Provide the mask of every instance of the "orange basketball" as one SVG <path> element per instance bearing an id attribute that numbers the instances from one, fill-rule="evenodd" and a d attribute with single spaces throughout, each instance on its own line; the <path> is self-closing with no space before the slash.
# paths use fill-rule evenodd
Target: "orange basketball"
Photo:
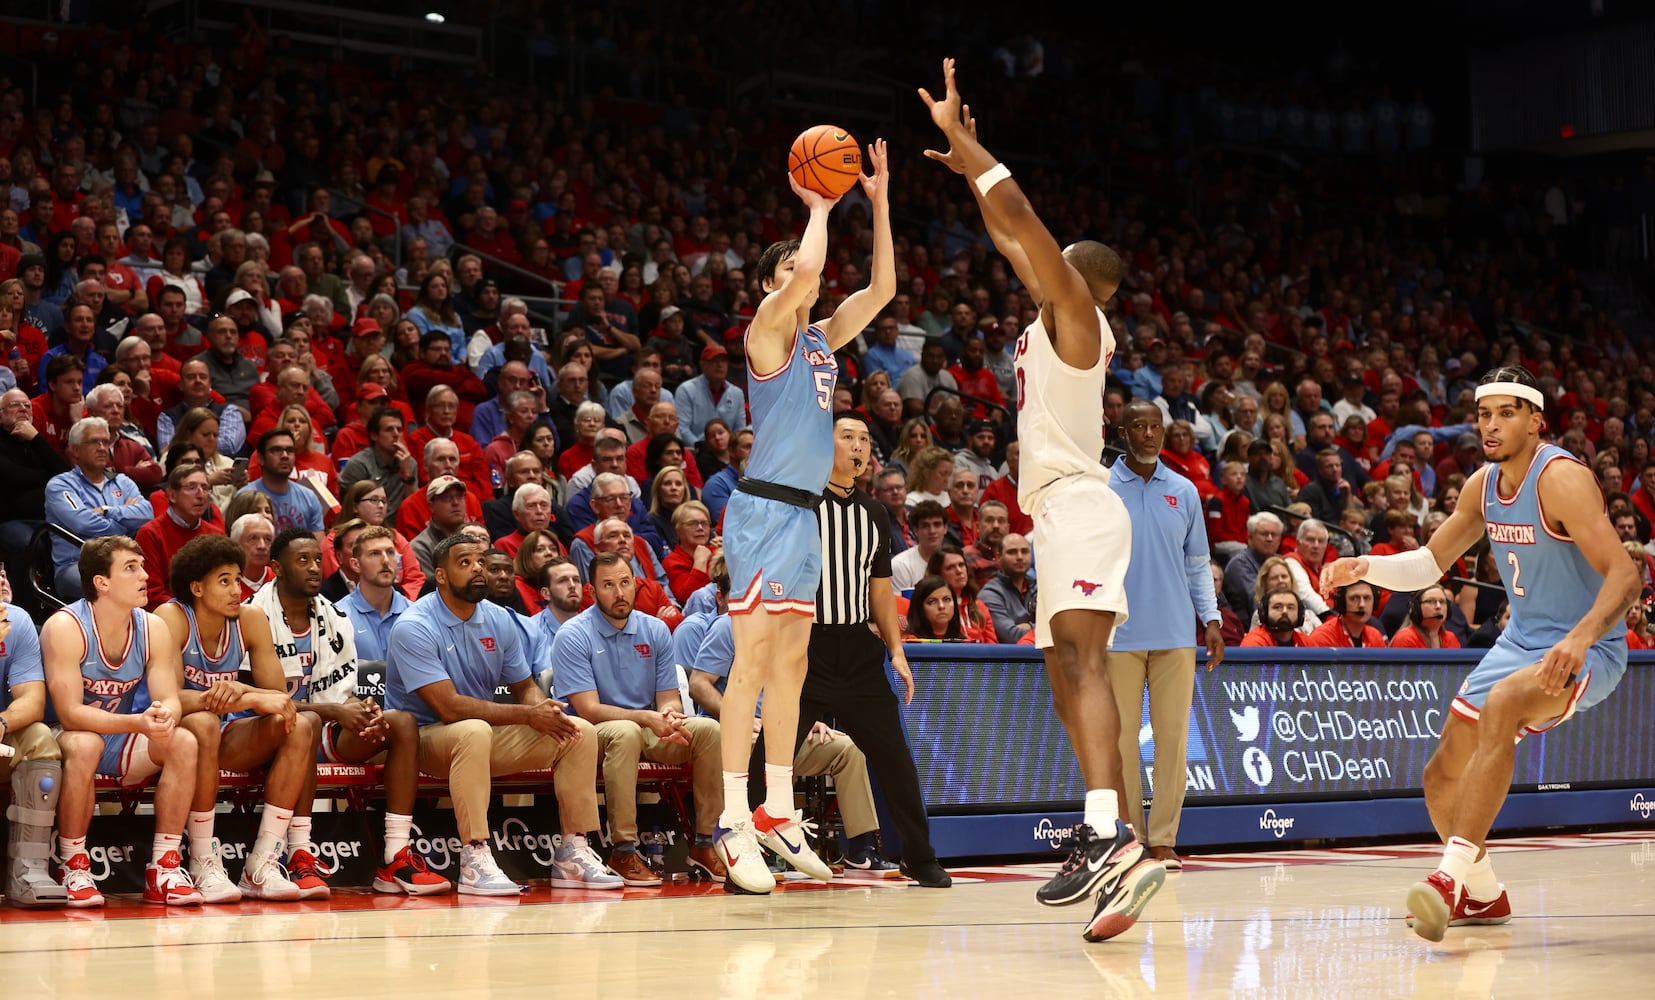
<path id="1" fill-rule="evenodd" d="M 837 199 L 849 191 L 861 175 L 862 155 L 857 141 L 846 130 L 830 125 L 819 125 L 807 129 L 796 138 L 789 152 L 789 172 L 801 186 L 830 199 Z"/>

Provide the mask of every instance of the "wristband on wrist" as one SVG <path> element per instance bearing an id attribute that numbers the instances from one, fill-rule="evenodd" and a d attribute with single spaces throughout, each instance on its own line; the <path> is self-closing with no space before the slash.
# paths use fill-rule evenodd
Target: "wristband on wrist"
<path id="1" fill-rule="evenodd" d="M 987 196 L 990 190 L 997 184 L 1011 177 L 1011 172 L 1004 164 L 998 162 L 976 178 L 974 183 L 982 195 Z"/>

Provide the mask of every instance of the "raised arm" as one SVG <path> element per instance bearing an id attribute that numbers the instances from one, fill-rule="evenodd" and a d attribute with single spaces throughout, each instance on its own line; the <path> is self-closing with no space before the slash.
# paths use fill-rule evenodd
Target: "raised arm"
<path id="1" fill-rule="evenodd" d="M 871 261 L 869 285 L 848 296 L 832 317 L 821 324 L 831 349 L 836 351 L 859 335 L 891 301 L 896 291 L 895 263 L 890 217 L 888 164 L 885 139 L 879 139 L 869 146 L 869 159 L 875 169 L 872 177 L 862 176 L 859 181 L 872 204 L 874 242 Z"/>
<path id="2" fill-rule="evenodd" d="M 1425 546 L 1409 552 L 1388 556 L 1368 556 L 1340 558 L 1324 566 L 1319 587 L 1324 595 L 1358 580 L 1367 580 L 1387 590 L 1413 592 L 1437 582 L 1443 573 L 1480 538 L 1486 529 L 1479 501 L 1460 503 Z M 1474 498 L 1481 497 L 1489 467 L 1485 466 L 1474 471 L 1462 489 L 1462 496 Z"/>
<path id="3" fill-rule="evenodd" d="M 985 204 L 985 196 L 976 184 L 970 184 L 970 189 L 995 249 L 1007 259 L 1021 283 L 1037 303 L 1044 301 L 1039 281 L 1022 247 L 1014 236 L 1006 230 L 1000 220 Z M 947 166 L 956 173 L 964 174 L 966 170 L 965 159 L 951 148 L 947 153 L 928 149 L 923 152 L 928 157 Z M 963 126 L 973 140 L 977 140 L 977 123 L 967 104 L 961 104 L 961 115 Z"/>
<path id="4" fill-rule="evenodd" d="M 827 253 L 827 222 L 829 214 L 838 199 L 830 200 L 799 185 L 790 175 L 790 186 L 807 208 L 809 216 L 797 253 L 791 258 L 792 274 L 788 280 L 759 303 L 749 330 L 748 351 L 757 371 L 775 371 L 784 361 L 797 325 L 797 311 L 818 291 Z"/>

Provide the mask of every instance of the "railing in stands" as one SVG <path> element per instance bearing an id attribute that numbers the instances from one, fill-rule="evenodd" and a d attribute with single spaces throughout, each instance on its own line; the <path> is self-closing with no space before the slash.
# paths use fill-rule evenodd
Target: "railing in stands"
<path id="1" fill-rule="evenodd" d="M 47 522 L 37 527 L 31 537 L 26 551 L 28 555 L 28 583 L 37 600 L 37 605 L 42 611 L 59 609 L 68 605 L 55 592 L 55 569 L 51 555 L 50 541 L 54 535 L 78 547 L 84 545 L 85 540 L 61 526 Z"/>
<path id="2" fill-rule="evenodd" d="M 238 7 L 253 7 L 266 31 L 282 33 L 298 45 L 309 44 L 331 46 L 334 58 L 342 59 L 346 52 L 394 55 L 412 60 L 471 66 L 484 60 L 484 34 L 479 28 L 443 23 L 432 23 L 419 16 L 399 16 L 356 10 L 348 5 L 327 5 L 297 2 L 293 0 L 240 0 Z M 186 0 L 188 24 L 195 30 L 232 31 L 239 25 L 233 21 L 219 19 L 219 5 Z"/>
<path id="3" fill-rule="evenodd" d="M 349 216 L 337 211 L 342 210 L 349 206 L 358 211 L 392 220 L 394 240 L 392 246 L 394 261 L 399 268 L 403 262 L 403 247 L 402 222 L 393 213 L 387 212 L 336 188 L 329 188 L 335 210 L 329 213 L 336 218 Z"/>

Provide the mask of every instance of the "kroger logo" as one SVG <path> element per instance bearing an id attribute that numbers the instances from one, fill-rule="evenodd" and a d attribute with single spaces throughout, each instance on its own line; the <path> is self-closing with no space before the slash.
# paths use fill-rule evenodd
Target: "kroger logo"
<path id="1" fill-rule="evenodd" d="M 1642 820 L 1646 821 L 1650 820 L 1652 813 L 1655 813 L 1655 800 L 1646 800 L 1641 792 L 1633 796 L 1629 804 L 1631 811 L 1638 813 Z"/>
<path id="2" fill-rule="evenodd" d="M 1286 816 L 1278 816 L 1274 809 L 1266 809 L 1261 816 L 1259 823 L 1260 830 L 1271 832 L 1275 838 L 1280 839 L 1284 838 L 1287 832 L 1292 829 L 1296 822 L 1295 818 Z"/>
<path id="3" fill-rule="evenodd" d="M 1034 838 L 1038 841 L 1043 841 L 1053 849 L 1060 849 L 1063 845 L 1072 835 L 1072 827 L 1056 827 L 1048 817 L 1042 817 L 1037 823 L 1033 830 Z"/>

